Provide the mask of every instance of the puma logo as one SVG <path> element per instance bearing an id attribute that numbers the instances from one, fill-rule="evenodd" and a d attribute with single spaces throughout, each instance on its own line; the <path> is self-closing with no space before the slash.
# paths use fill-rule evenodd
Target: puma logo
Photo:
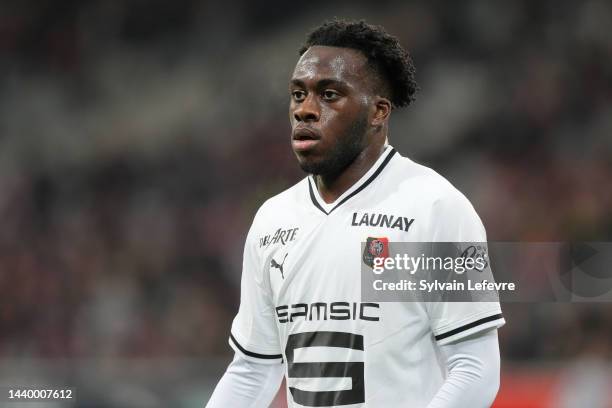
<path id="1" fill-rule="evenodd" d="M 277 263 L 272 257 L 271 262 L 271 267 L 279 269 L 281 274 L 282 279 L 284 279 L 283 265 L 288 254 L 288 252 L 283 259 L 282 263 Z"/>

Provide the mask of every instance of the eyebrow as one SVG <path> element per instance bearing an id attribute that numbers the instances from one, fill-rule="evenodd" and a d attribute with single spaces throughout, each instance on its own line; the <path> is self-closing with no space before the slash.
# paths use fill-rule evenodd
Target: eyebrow
<path id="1" fill-rule="evenodd" d="M 316 85 L 318 88 L 327 86 L 332 85 L 341 86 L 343 87 L 347 86 L 347 83 L 343 81 L 335 79 L 329 78 L 324 78 L 318 81 L 317 81 Z M 300 86 L 298 87 L 306 88 L 306 86 L 305 82 L 299 79 L 293 79 L 290 81 L 290 85 Z"/>

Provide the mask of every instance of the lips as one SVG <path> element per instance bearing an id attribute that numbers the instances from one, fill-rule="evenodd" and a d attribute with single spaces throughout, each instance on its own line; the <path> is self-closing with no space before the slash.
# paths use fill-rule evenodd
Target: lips
<path id="1" fill-rule="evenodd" d="M 319 133 L 315 130 L 310 128 L 303 127 L 299 127 L 294 130 L 292 136 L 292 145 L 294 150 L 303 152 L 304 151 L 311 150 L 320 141 L 321 137 Z"/>
<path id="2" fill-rule="evenodd" d="M 297 141 L 306 140 L 318 140 L 321 138 L 319 134 L 316 130 L 309 128 L 303 127 L 299 127 L 293 130 L 293 140 L 299 140 Z"/>

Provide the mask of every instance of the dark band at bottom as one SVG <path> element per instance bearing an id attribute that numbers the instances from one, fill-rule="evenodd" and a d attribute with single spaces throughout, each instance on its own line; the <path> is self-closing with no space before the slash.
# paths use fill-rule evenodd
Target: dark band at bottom
<path id="1" fill-rule="evenodd" d="M 275 355 L 261 354 L 253 352 L 250 351 L 241 346 L 232 334 L 230 332 L 230 338 L 231 340 L 238 349 L 243 353 L 248 356 L 263 359 L 281 359 L 283 355 L 279 354 Z"/>
<path id="2" fill-rule="evenodd" d="M 480 325 L 503 318 L 502 314 L 498 314 L 490 316 L 472 322 L 460 327 L 439 335 L 435 336 L 435 340 L 439 341 L 440 340 L 447 338 Z"/>

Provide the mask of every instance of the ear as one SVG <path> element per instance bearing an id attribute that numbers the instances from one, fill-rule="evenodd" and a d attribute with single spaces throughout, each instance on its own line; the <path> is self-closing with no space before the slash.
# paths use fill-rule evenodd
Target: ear
<path id="1" fill-rule="evenodd" d="M 374 104 L 375 110 L 372 122 L 371 121 L 372 126 L 378 127 L 383 125 L 388 119 L 390 115 L 392 108 L 392 104 L 388 99 L 377 96 Z"/>

